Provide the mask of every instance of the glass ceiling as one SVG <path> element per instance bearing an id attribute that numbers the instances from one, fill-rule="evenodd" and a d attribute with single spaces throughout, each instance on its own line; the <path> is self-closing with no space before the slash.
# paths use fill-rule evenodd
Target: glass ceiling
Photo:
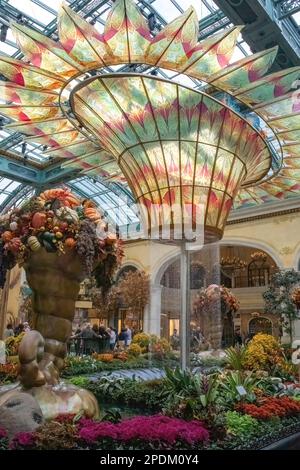
<path id="1" fill-rule="evenodd" d="M 9 25 L 10 19 L 37 29 L 57 40 L 56 27 L 57 10 L 62 0 L 51 0 L 51 2 L 44 0 L 0 0 L 0 53 L 20 59 L 22 55 L 17 47 Z M 156 21 L 154 32 L 158 32 L 161 28 L 186 10 L 189 6 L 193 5 L 200 20 L 200 40 L 233 25 L 212 0 L 135 0 L 146 18 L 154 13 Z M 136 214 L 130 207 L 133 203 L 132 198 L 128 200 L 129 189 L 125 185 L 103 182 L 99 177 L 91 178 L 86 176 L 82 178 L 77 178 L 66 184 L 83 197 L 93 198 L 118 224 L 122 225 L 127 220 L 134 222 L 138 220 Z M 40 165 L 41 168 L 46 167 L 52 163 L 53 157 L 42 155 L 46 148 L 32 143 L 24 143 L 22 135 L 2 128 L 2 125 L 8 123 L 8 119 L 0 116 L 0 159 L 2 149 L 18 156 L 27 161 Z M 109 0 L 67 0 L 66 2 L 77 12 L 95 26 L 99 31 L 103 33 L 104 24 L 113 1 Z M 14 204 L 18 204 L 25 197 L 34 190 L 28 186 L 6 178 L 1 178 L 0 187 L 0 211 Z M 251 53 L 249 46 L 240 35 L 237 49 L 232 61 L 235 61 Z M 202 86 L 199 81 L 184 76 L 177 76 L 175 80 L 195 88 Z M 172 78 L 175 74 L 159 68 L 154 74 L 167 78 Z M 298 26 L 300 21 L 300 11 L 291 17 Z M 123 67 L 112 67 L 110 71 L 119 69 Z"/>

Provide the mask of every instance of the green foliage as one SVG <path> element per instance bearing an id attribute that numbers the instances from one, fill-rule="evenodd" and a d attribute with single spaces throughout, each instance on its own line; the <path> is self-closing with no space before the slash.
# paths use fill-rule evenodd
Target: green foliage
<path id="1" fill-rule="evenodd" d="M 234 411 L 228 411 L 226 414 L 226 427 L 229 433 L 236 435 L 244 436 L 250 438 L 250 436 L 254 434 L 258 426 L 258 420 L 248 415 L 242 415 Z"/>
<path id="2" fill-rule="evenodd" d="M 243 364 L 245 359 L 246 353 L 246 347 L 242 346 L 234 346 L 236 347 L 231 347 L 226 350 L 225 351 L 226 356 L 228 365 L 231 369 L 239 371 L 243 370 Z"/>
<path id="3" fill-rule="evenodd" d="M 174 403 L 174 399 L 184 400 L 188 400 L 190 407 L 196 406 L 196 402 L 204 408 L 206 408 L 214 404 L 216 400 L 218 391 L 218 383 L 217 376 L 212 374 L 208 376 L 203 374 L 194 374 L 190 371 L 183 371 L 178 367 L 174 370 L 166 368 L 166 377 L 164 380 L 164 384 L 169 402 Z"/>
<path id="4" fill-rule="evenodd" d="M 76 376 L 71 378 L 67 381 L 74 385 L 83 388 L 87 388 L 87 387 L 89 383 L 89 379 L 85 377 L 81 376 Z"/>
<path id="5" fill-rule="evenodd" d="M 164 361 L 153 360 L 146 358 L 142 356 L 130 358 L 127 362 L 115 359 L 107 364 L 103 362 L 90 357 L 69 356 L 66 360 L 65 367 L 62 373 L 62 377 L 72 377 L 76 375 L 93 374 L 97 372 L 129 369 L 133 369 L 155 367 L 161 367 Z"/>
<path id="6" fill-rule="evenodd" d="M 90 382 L 86 388 L 95 394 L 95 395 L 99 401 L 127 405 L 134 407 L 138 407 L 160 411 L 163 407 L 165 403 L 166 393 L 162 379 L 142 382 L 137 380 L 134 378 L 130 379 L 122 378 L 103 377 L 97 382 Z"/>
<path id="7" fill-rule="evenodd" d="M 221 378 L 220 384 L 221 400 L 222 405 L 228 408 L 232 407 L 233 403 L 243 400 L 250 401 L 255 401 L 256 398 L 254 393 L 254 389 L 258 387 L 261 379 L 256 378 L 252 373 L 244 373 L 240 371 L 227 371 Z M 244 396 L 239 393 L 237 387 L 243 387 L 248 394 Z"/>

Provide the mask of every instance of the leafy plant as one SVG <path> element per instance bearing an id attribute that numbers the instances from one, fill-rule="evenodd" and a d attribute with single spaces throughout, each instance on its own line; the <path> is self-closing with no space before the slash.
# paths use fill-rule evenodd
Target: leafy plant
<path id="1" fill-rule="evenodd" d="M 229 371 L 225 374 L 224 374 L 220 383 L 220 390 L 222 394 L 222 402 L 226 407 L 231 406 L 233 402 L 244 400 L 251 401 L 255 401 L 256 398 L 254 392 L 255 388 L 257 388 L 259 384 L 261 379 L 256 378 L 252 373 L 244 373 L 240 371 Z M 245 389 L 246 395 L 241 395 L 239 392 L 239 387 L 243 387 Z"/>
<path id="2" fill-rule="evenodd" d="M 253 434 L 254 434 L 258 426 L 258 421 L 250 416 L 246 415 L 242 415 L 235 411 L 228 411 L 225 416 L 226 416 L 226 427 L 228 432 L 235 435 L 245 436 L 249 438 Z"/>
<path id="3" fill-rule="evenodd" d="M 228 365 L 231 369 L 240 371 L 244 369 L 244 363 L 247 351 L 246 347 L 242 346 L 234 346 L 236 347 L 231 347 L 226 350 L 225 351 L 227 362 Z"/>

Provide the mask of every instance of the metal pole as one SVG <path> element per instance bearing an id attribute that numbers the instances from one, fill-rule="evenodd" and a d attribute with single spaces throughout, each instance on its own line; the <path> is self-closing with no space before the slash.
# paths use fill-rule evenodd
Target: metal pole
<path id="1" fill-rule="evenodd" d="M 180 342 L 181 346 L 180 350 L 181 354 L 180 361 L 182 370 L 185 370 L 189 368 L 190 352 L 190 313 L 189 270 L 189 253 L 186 249 L 184 241 L 181 245 L 180 270 L 180 295 L 181 299 L 180 320 Z"/>

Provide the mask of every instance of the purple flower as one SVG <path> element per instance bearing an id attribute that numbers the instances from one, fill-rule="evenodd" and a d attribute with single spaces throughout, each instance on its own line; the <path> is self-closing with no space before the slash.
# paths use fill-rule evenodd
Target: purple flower
<path id="1" fill-rule="evenodd" d="M 101 439 L 105 438 L 118 439 L 118 433 L 115 425 L 107 422 L 103 422 L 97 423 L 90 422 L 85 426 L 82 427 L 79 432 L 79 437 L 84 440 L 88 442 L 95 442 Z"/>
<path id="2" fill-rule="evenodd" d="M 105 438 L 110 438 L 122 442 L 129 442 L 133 440 L 139 440 L 147 442 L 151 442 L 155 441 L 165 443 L 170 445 L 179 441 L 183 441 L 191 445 L 208 440 L 210 436 L 208 432 L 199 421 L 192 421 L 188 422 L 178 418 L 173 418 L 161 415 L 156 415 L 152 416 L 139 416 L 123 420 L 119 423 L 115 424 L 103 422 L 93 422 L 89 420 L 81 421 L 78 429 L 80 438 L 88 442 L 96 442 Z"/>

